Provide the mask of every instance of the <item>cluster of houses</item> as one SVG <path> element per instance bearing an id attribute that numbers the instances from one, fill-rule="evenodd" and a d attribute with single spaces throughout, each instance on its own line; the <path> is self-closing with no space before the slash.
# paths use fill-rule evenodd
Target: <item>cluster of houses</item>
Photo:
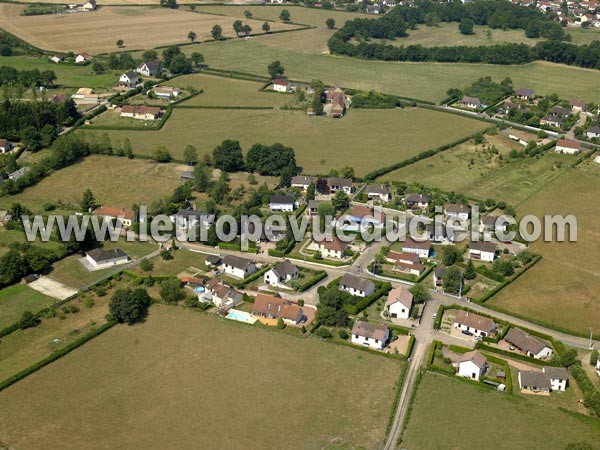
<path id="1" fill-rule="evenodd" d="M 513 3 L 528 6 L 533 5 L 544 12 L 555 12 L 557 19 L 562 25 L 569 27 L 591 27 L 600 28 L 600 7 L 596 0 L 592 0 L 574 1 L 570 0 L 565 2 L 558 0 L 544 0 L 536 2 L 529 0 L 511 0 Z"/>

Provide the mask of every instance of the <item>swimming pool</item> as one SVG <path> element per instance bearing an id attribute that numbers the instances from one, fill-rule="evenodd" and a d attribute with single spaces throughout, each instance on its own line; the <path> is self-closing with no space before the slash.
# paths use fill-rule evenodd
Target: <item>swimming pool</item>
<path id="1" fill-rule="evenodd" d="M 232 309 L 228 311 L 226 318 L 250 324 L 253 324 L 258 320 L 255 318 L 250 314 L 246 312 L 238 310 Z"/>

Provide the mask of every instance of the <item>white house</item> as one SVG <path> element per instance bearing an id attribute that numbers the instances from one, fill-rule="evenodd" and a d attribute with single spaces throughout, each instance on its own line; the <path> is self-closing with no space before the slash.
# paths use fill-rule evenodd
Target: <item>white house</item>
<path id="1" fill-rule="evenodd" d="M 152 77 L 160 74 L 162 68 L 162 64 L 159 60 L 150 61 L 144 62 L 137 66 L 136 72 L 140 74 L 148 77 Z"/>
<path id="2" fill-rule="evenodd" d="M 386 305 L 386 311 L 387 309 L 390 318 L 407 319 L 410 317 L 410 313 L 413 301 L 413 294 L 405 287 L 399 287 L 391 290 L 388 294 Z"/>
<path id="3" fill-rule="evenodd" d="M 339 191 L 345 192 L 346 194 L 350 194 L 354 191 L 353 185 L 351 179 L 343 178 L 327 178 L 327 184 L 329 188 L 330 194 L 334 194 Z"/>
<path id="4" fill-rule="evenodd" d="M 467 378 L 477 381 L 482 377 L 487 369 L 487 360 L 479 351 L 472 351 L 464 354 L 458 364 L 458 375 Z"/>
<path id="5" fill-rule="evenodd" d="M 410 194 L 405 194 L 405 202 L 408 207 L 413 208 L 428 208 L 430 200 L 430 196 L 426 194 L 412 194 L 408 193 Z"/>
<path id="6" fill-rule="evenodd" d="M 422 241 L 418 241 L 408 238 L 402 243 L 402 252 L 412 253 L 417 255 L 421 258 L 428 258 L 431 250 L 431 243 L 429 239 Z"/>
<path id="7" fill-rule="evenodd" d="M 383 325 L 378 325 L 358 320 L 357 320 L 352 328 L 351 341 L 354 344 L 363 346 L 378 350 L 381 350 L 386 344 L 389 338 L 389 329 Z"/>
<path id="8" fill-rule="evenodd" d="M 135 88 L 139 82 L 139 78 L 136 72 L 130 71 L 125 73 L 124 73 L 120 76 L 118 84 L 122 87 L 131 88 Z"/>
<path id="9" fill-rule="evenodd" d="M 478 241 L 472 241 L 469 246 L 469 259 L 475 260 L 479 260 L 487 262 L 493 262 L 496 256 L 497 249 L 497 245 L 492 242 Z"/>
<path id="10" fill-rule="evenodd" d="M 591 127 L 586 131 L 586 136 L 590 139 L 596 138 L 600 138 L 600 126 L 596 125 Z"/>
<path id="11" fill-rule="evenodd" d="M 101 206 L 92 212 L 95 215 L 110 220 L 115 220 L 120 221 L 124 227 L 131 227 L 136 220 L 136 215 L 134 211 L 112 207 L 106 206 Z"/>
<path id="12" fill-rule="evenodd" d="M 393 270 L 403 272 L 417 276 L 421 275 L 427 268 L 422 264 L 418 255 L 414 253 L 404 252 L 399 253 L 393 251 L 389 251 L 386 256 L 386 261 L 390 262 L 394 265 Z"/>
<path id="13" fill-rule="evenodd" d="M 190 209 L 181 209 L 175 214 L 170 216 L 170 220 L 180 229 L 189 230 L 200 224 L 204 228 L 209 228 L 215 221 L 215 214 L 208 214 Z"/>
<path id="14" fill-rule="evenodd" d="M 291 83 L 287 80 L 283 79 L 275 79 L 273 82 L 273 89 L 277 92 L 284 93 L 288 93 L 292 91 L 292 87 Z"/>
<path id="15" fill-rule="evenodd" d="M 549 380 L 552 391 L 565 391 L 568 383 L 568 373 L 566 368 L 560 367 L 547 366 L 542 369 L 544 373 Z"/>
<path id="16" fill-rule="evenodd" d="M 82 5 L 82 9 L 85 11 L 94 11 L 96 8 L 96 0 L 90 0 L 88 1 Z"/>
<path id="17" fill-rule="evenodd" d="M 94 249 L 86 252 L 86 260 L 94 269 L 103 268 L 126 263 L 130 261 L 130 257 L 122 250 L 117 248 L 108 250 L 102 249 Z"/>
<path id="18" fill-rule="evenodd" d="M 533 100 L 535 97 L 535 91 L 531 89 L 521 88 L 517 91 L 516 96 L 517 98 L 525 100 Z"/>
<path id="19" fill-rule="evenodd" d="M 339 289 L 345 291 L 354 296 L 366 297 L 374 293 L 375 289 L 375 286 L 373 282 L 367 279 L 360 277 L 347 273 L 345 273 L 342 278 L 339 284 Z"/>
<path id="20" fill-rule="evenodd" d="M 499 218 L 504 217 L 502 216 L 483 215 L 480 218 L 479 232 L 484 233 L 488 233 L 505 232 L 507 227 L 507 223 Z"/>
<path id="21" fill-rule="evenodd" d="M 310 184 L 316 185 L 317 183 L 317 179 L 316 177 L 304 176 L 294 176 L 291 181 L 291 187 L 298 188 L 299 188 L 306 191 L 308 188 Z"/>
<path id="22" fill-rule="evenodd" d="M 291 195 L 275 195 L 270 197 L 269 207 L 271 211 L 289 212 L 293 212 L 296 208 L 298 206 L 298 202 L 293 199 L 295 198 Z"/>
<path id="23" fill-rule="evenodd" d="M 75 57 L 75 62 L 78 63 L 84 63 L 92 60 L 93 59 L 91 55 L 90 55 L 86 52 L 82 52 Z"/>
<path id="24" fill-rule="evenodd" d="M 571 107 L 572 112 L 575 113 L 583 112 L 586 110 L 586 106 L 587 106 L 585 101 L 580 99 L 571 99 L 569 103 Z"/>
<path id="25" fill-rule="evenodd" d="M 344 252 L 349 245 L 335 236 L 325 237 L 321 242 L 313 241 L 312 248 L 321 253 L 324 258 L 341 259 L 344 257 Z"/>
<path id="26" fill-rule="evenodd" d="M 383 184 L 378 184 L 374 185 L 368 185 L 366 189 L 367 197 L 372 200 L 379 200 L 383 202 L 389 202 L 392 198 L 392 194 L 390 186 Z"/>
<path id="27" fill-rule="evenodd" d="M 212 278 L 207 284 L 200 300 L 209 301 L 219 308 L 231 308 L 243 301 L 243 294 L 225 284 L 216 278 Z"/>
<path id="28" fill-rule="evenodd" d="M 455 317 L 453 327 L 461 330 L 469 332 L 476 336 L 486 337 L 495 332 L 496 328 L 496 324 L 492 319 L 462 310 L 459 310 Z"/>
<path id="29" fill-rule="evenodd" d="M 12 143 L 5 139 L 0 139 L 0 153 L 4 154 L 12 150 L 13 146 Z"/>
<path id="30" fill-rule="evenodd" d="M 268 271 L 264 275 L 264 284 L 274 286 L 276 287 L 298 278 L 299 274 L 299 269 L 288 260 L 284 260 L 274 266 Z"/>
<path id="31" fill-rule="evenodd" d="M 451 219 L 464 220 L 468 220 L 469 216 L 469 206 L 462 204 L 444 204 L 444 213 L 446 218 Z"/>
<path id="32" fill-rule="evenodd" d="M 514 327 L 509 330 L 504 339 L 507 343 L 526 354 L 526 355 L 535 359 L 546 359 L 552 356 L 553 351 L 551 347 L 547 345 L 544 341 L 537 337 L 533 336 L 518 328 Z"/>
<path id="33" fill-rule="evenodd" d="M 232 255 L 226 255 L 223 259 L 224 270 L 226 274 L 234 277 L 243 279 L 257 271 L 257 267 L 255 263 L 249 260 L 239 257 Z"/>
<path id="34" fill-rule="evenodd" d="M 518 376 L 519 386 L 521 390 L 527 390 L 534 393 L 544 393 L 548 394 L 551 390 L 551 386 L 550 381 L 546 375 L 542 372 L 530 370 L 526 371 L 520 370 Z"/>
<path id="35" fill-rule="evenodd" d="M 152 91 L 156 96 L 156 97 L 160 99 L 167 100 L 175 99 L 182 94 L 182 90 L 172 87 L 168 87 L 161 86 L 155 87 Z"/>
<path id="36" fill-rule="evenodd" d="M 516 141 L 523 146 L 527 146 L 530 141 L 534 141 L 537 142 L 538 140 L 537 136 L 531 134 L 520 130 L 514 129 L 509 129 L 508 133 L 508 137 L 512 140 Z"/>
<path id="37" fill-rule="evenodd" d="M 59 54 L 55 55 L 54 55 L 49 59 L 53 62 L 58 64 L 59 63 L 63 62 L 65 59 L 65 55 Z"/>
<path id="38" fill-rule="evenodd" d="M 461 105 L 466 108 L 474 109 L 478 109 L 482 107 L 482 104 L 480 99 L 476 97 L 472 97 L 464 95 L 461 101 Z"/>
<path id="39" fill-rule="evenodd" d="M 581 150 L 581 146 L 580 142 L 564 139 L 558 139 L 555 148 L 555 152 L 559 153 L 572 154 L 578 154 Z"/>

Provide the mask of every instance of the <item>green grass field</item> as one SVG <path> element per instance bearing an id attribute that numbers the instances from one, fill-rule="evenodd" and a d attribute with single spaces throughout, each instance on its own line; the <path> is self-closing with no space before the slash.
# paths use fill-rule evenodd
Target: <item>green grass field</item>
<path id="1" fill-rule="evenodd" d="M 9 205 L 17 200 L 33 210 L 39 212 L 45 202 L 61 202 L 65 205 L 65 209 L 77 209 L 84 190 L 90 187 L 98 204 L 129 209 L 135 204 L 148 204 L 152 201 L 172 193 L 181 183 L 175 164 L 158 164 L 149 160 L 118 158 L 105 156 L 93 155 L 73 165 L 53 173 L 34 186 L 15 196 L 4 200 L 0 203 Z M 113 145 L 119 145 L 118 141 L 113 140 Z M 79 180 L 76 184 L 73 180 Z"/>
<path id="2" fill-rule="evenodd" d="M 308 117 L 302 111 L 175 109 L 169 120 L 161 130 L 156 132 L 126 131 L 107 131 L 112 141 L 129 138 L 136 154 L 151 155 L 158 145 L 165 145 L 174 157 L 180 159 L 187 144 L 195 145 L 199 154 L 208 153 L 225 139 L 239 140 L 245 152 L 255 143 L 270 144 L 280 142 L 295 149 L 297 161 L 306 173 L 328 173 L 331 168 L 339 169 L 348 165 L 353 166 L 358 176 L 373 170 L 405 159 L 429 148 L 434 148 L 487 127 L 485 123 L 453 115 L 417 108 L 409 108 L 401 110 L 350 110 L 343 119 L 336 120 L 326 117 Z"/>
<path id="3" fill-rule="evenodd" d="M 21 285 L 14 285 L 0 290 L 0 329 L 8 326 L 18 321 L 21 317 L 22 313 L 26 311 L 37 312 L 46 307 L 54 304 L 56 300 L 37 291 L 27 286 Z"/>
<path id="4" fill-rule="evenodd" d="M 426 372 L 418 388 L 414 405 L 401 447 L 409 449 L 460 449 L 471 445 L 492 450 L 497 449 L 518 448 L 563 450 L 568 443 L 585 440 L 594 445 L 600 430 L 600 424 L 597 419 L 575 416 L 548 405 L 544 406 L 537 404 L 524 397 L 509 396 L 453 379 L 449 377 Z"/>
<path id="5" fill-rule="evenodd" d="M 48 70 L 52 70 L 56 73 L 57 77 L 56 83 L 62 86 L 77 88 L 81 87 L 100 88 L 107 88 L 115 85 L 118 80 L 118 72 L 114 72 L 110 71 L 104 74 L 96 75 L 92 72 L 91 65 L 82 66 L 52 63 L 47 57 L 11 56 L 8 57 L 0 56 L 0 66 L 10 66 L 20 70 L 30 70 L 37 69 L 41 71 Z M 46 94 L 50 97 L 55 94 L 51 90 Z"/>
<path id="6" fill-rule="evenodd" d="M 499 162 L 497 157 L 485 152 L 480 145 L 476 150 L 472 143 L 466 143 L 427 159 L 385 175 L 380 179 L 387 181 L 402 181 L 423 183 L 424 185 L 466 194 L 483 200 L 490 198 L 516 206 L 525 201 L 562 173 L 575 161 L 576 157 L 547 152 L 540 158 L 529 158 L 507 162 Z M 522 149 L 516 142 L 513 148 Z M 498 140 L 499 137 L 489 137 Z"/>
<path id="7" fill-rule="evenodd" d="M 204 54 L 206 61 L 211 67 L 245 72 L 267 76 L 267 64 L 279 59 L 285 67 L 287 76 L 292 79 L 306 81 L 320 79 L 326 83 L 367 90 L 373 89 L 381 92 L 437 102 L 446 97 L 446 91 L 452 87 L 465 88 L 482 76 L 493 76 L 497 81 L 509 76 L 517 87 L 524 86 L 534 89 L 542 94 L 558 93 L 563 98 L 584 98 L 588 101 L 600 101 L 600 92 L 597 88 L 597 71 L 540 62 L 516 66 L 507 66 L 476 64 L 410 63 L 371 61 L 338 56 L 316 55 L 312 45 L 306 52 L 301 49 L 291 50 L 265 44 L 268 36 L 259 39 L 237 40 L 188 46 L 183 51 L 187 53 L 198 51 Z M 291 42 L 294 38 L 294 33 L 288 35 Z"/>
<path id="8" fill-rule="evenodd" d="M 597 208 L 595 202 L 600 186 L 600 178 L 575 169 L 569 169 L 555 179 L 517 208 L 519 215 L 532 214 L 542 218 L 544 214 L 572 214 L 577 218 L 578 230 L 576 243 L 546 243 L 540 240 L 532 245 L 531 249 L 543 256 L 543 260 L 512 284 L 490 299 L 490 304 L 539 320 L 583 333 L 589 333 L 590 326 L 597 333 L 597 324 L 600 320 L 600 304 L 597 293 L 600 288 L 600 257 L 597 251 L 597 244 L 600 234 L 597 225 Z"/>
<path id="9" fill-rule="evenodd" d="M 207 255 L 201 253 L 193 252 L 186 250 L 178 250 L 171 253 L 175 257 L 171 260 L 165 260 L 160 257 L 156 257 L 151 259 L 153 266 L 152 270 L 148 272 L 144 272 L 137 265 L 132 271 L 141 275 L 148 276 L 148 275 L 157 276 L 175 276 L 189 268 L 192 267 L 199 269 L 206 269 L 204 262 Z"/>
<path id="10" fill-rule="evenodd" d="M 63 358 L 4 391 L 0 399 L 0 440 L 7 445 L 19 448 L 139 448 L 280 448 L 289 446 L 298 449 L 324 448 L 336 438 L 368 448 L 381 446 L 391 408 L 395 383 L 400 376 L 401 362 L 313 339 L 304 339 L 196 313 L 186 309 L 154 305 L 145 323 L 137 326 L 117 326 Z"/>

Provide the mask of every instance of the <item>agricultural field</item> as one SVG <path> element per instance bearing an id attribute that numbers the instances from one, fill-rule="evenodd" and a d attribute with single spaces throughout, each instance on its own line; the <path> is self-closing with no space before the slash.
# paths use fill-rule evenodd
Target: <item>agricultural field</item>
<path id="1" fill-rule="evenodd" d="M 597 88 L 597 71 L 542 62 L 513 66 L 472 64 L 388 62 L 367 60 L 338 56 L 314 54 L 314 47 L 307 51 L 275 47 L 266 43 L 268 36 L 263 39 L 238 40 L 187 46 L 182 50 L 187 53 L 198 51 L 204 54 L 207 64 L 215 68 L 239 71 L 266 76 L 268 63 L 279 59 L 285 67 L 289 79 L 308 81 L 319 78 L 326 83 L 351 88 L 367 90 L 373 89 L 385 93 L 437 102 L 445 98 L 447 90 L 452 87 L 465 88 L 482 76 L 493 76 L 497 81 L 509 76 L 516 87 L 525 86 L 543 94 L 557 93 L 561 98 L 585 98 L 589 101 L 600 101 L 600 92 Z M 290 35 L 290 41 L 296 38 Z"/>
<path id="2" fill-rule="evenodd" d="M 297 449 L 324 448 L 336 438 L 369 449 L 383 444 L 384 432 L 391 409 L 394 391 L 403 363 L 349 348 L 313 339 L 304 339 L 196 313 L 187 309 L 154 305 L 144 325 L 117 326 L 64 357 L 4 391 L 0 401 L 0 409 L 5 412 L 0 418 L 0 440 L 7 445 L 21 448 L 54 447 L 78 449 L 83 447 L 108 448 L 117 447 L 138 448 L 161 447 L 178 448 L 191 446 L 206 448 L 281 448 L 282 440 Z M 286 438 L 272 430 L 296 430 Z M 69 395 L 65 395 L 64 379 L 68 379 Z M 355 411 L 369 411 L 357 415 Z"/>
<path id="3" fill-rule="evenodd" d="M 533 268 L 524 274 L 517 282 L 510 285 L 488 301 L 492 305 L 557 326 L 583 333 L 588 333 L 591 326 L 596 334 L 596 326 L 600 319 L 600 305 L 597 293 L 600 288 L 600 257 L 596 251 L 600 233 L 597 226 L 597 211 L 595 199 L 600 188 L 600 178 L 575 169 L 569 169 L 553 180 L 517 208 L 519 215 L 530 214 L 541 217 L 546 214 L 574 215 L 577 220 L 577 243 L 545 243 L 541 239 L 531 245 L 531 250 L 542 255 L 543 259 Z"/>
<path id="4" fill-rule="evenodd" d="M 107 88 L 115 85 L 118 79 L 118 72 L 109 72 L 97 75 L 92 72 L 91 65 L 59 64 L 52 63 L 48 57 L 18 56 L 0 56 L 0 66 L 11 66 L 18 70 L 32 70 L 37 69 L 41 71 L 48 70 L 54 71 L 57 77 L 56 83 L 60 88 L 47 90 L 45 95 L 49 98 L 58 93 L 65 93 L 65 88 L 71 93 L 77 88 L 81 87 L 100 88 Z"/>
<path id="5" fill-rule="evenodd" d="M 569 442 L 586 441 L 594 443 L 600 431 L 600 426 L 595 418 L 572 415 L 547 404 L 543 406 L 527 398 L 507 395 L 448 377 L 427 372 L 423 377 L 419 385 L 407 430 L 404 435 L 401 447 L 418 449 L 425 448 L 464 448 L 465 442 L 472 442 L 487 449 L 524 448 L 538 448 L 562 450 Z"/>
<path id="6" fill-rule="evenodd" d="M 97 0 L 97 5 L 102 6 L 110 6 L 114 5 L 119 6 L 130 6 L 145 5 L 156 6 L 157 4 L 155 0 Z M 54 4 L 65 4 L 64 0 L 28 0 L 19 3 L 31 3 Z M 225 3 L 225 0 L 186 0 L 186 4 L 196 4 L 211 3 L 209 4 L 218 3 Z"/>
<path id="7" fill-rule="evenodd" d="M 55 303 L 56 299 L 45 295 L 25 285 L 14 285 L 0 290 L 0 330 L 18 321 L 24 311 L 30 311 L 36 313 L 42 309 Z"/>
<path id="8" fill-rule="evenodd" d="M 1 200 L 9 206 L 13 201 L 19 201 L 35 212 L 41 212 L 45 202 L 52 202 L 66 210 L 79 210 L 78 205 L 86 188 L 91 188 L 97 204 L 129 209 L 135 204 L 148 204 L 154 200 L 171 194 L 176 187 L 182 184 L 176 164 L 159 164 L 148 160 L 120 158 L 96 155 L 92 155 L 75 164 L 55 172 L 30 188 L 17 195 Z M 118 141 L 112 140 L 113 145 L 120 145 Z M 80 180 L 76 184 L 72 180 Z"/>
<path id="9" fill-rule="evenodd" d="M 208 153 L 225 139 L 238 139 L 246 152 L 255 143 L 271 144 L 279 142 L 295 149 L 297 162 L 307 174 L 328 173 L 331 168 L 339 169 L 348 165 L 354 167 L 358 176 L 364 175 L 370 171 L 405 159 L 430 148 L 434 148 L 486 128 L 487 124 L 479 121 L 434 111 L 417 108 L 382 110 L 350 110 L 343 119 L 336 120 L 326 117 L 307 117 L 305 113 L 300 111 L 268 110 L 228 110 L 188 109 L 176 108 L 167 122 L 160 131 L 131 131 L 115 130 L 107 131 L 111 141 L 130 139 L 135 154 L 151 155 L 158 145 L 167 146 L 174 158 L 181 159 L 186 145 L 191 144 L 197 148 L 199 154 Z M 369 158 L 363 157 L 368 149 Z M 431 131 L 435 123 L 435 132 Z"/>
<path id="10" fill-rule="evenodd" d="M 33 45 L 45 50 L 60 51 L 87 52 L 93 54 L 117 51 L 116 41 L 120 39 L 124 41 L 126 50 L 147 49 L 172 44 L 181 44 L 187 42 L 188 31 L 194 31 L 199 41 L 212 39 L 210 32 L 213 26 L 217 24 L 221 26 L 225 37 L 236 37 L 232 27 L 234 19 L 230 17 L 199 13 L 181 9 L 138 7 L 106 7 L 90 13 L 58 15 L 20 16 L 25 5 L 17 5 L 1 4 L 0 9 L 0 27 Z M 270 31 L 291 30 L 298 27 L 281 23 L 273 23 Z M 255 33 L 261 33 L 262 22 L 253 20 L 246 20 Z"/>
<path id="11" fill-rule="evenodd" d="M 500 161 L 497 155 L 491 153 L 480 145 L 476 146 L 472 142 L 468 142 L 429 158 L 382 176 L 380 180 L 415 182 L 445 190 L 463 193 L 483 200 L 490 198 L 516 206 L 525 201 L 541 189 L 546 184 L 561 174 L 575 161 L 576 157 L 548 152 L 539 158 L 529 158 L 510 161 Z M 500 136 L 486 136 L 487 143 L 483 147 L 496 146 L 500 154 L 506 155 L 511 147 L 520 150 L 524 148 L 508 139 Z"/>
<path id="12" fill-rule="evenodd" d="M 256 36 L 252 39 L 259 44 L 273 47 L 281 50 L 292 51 L 314 54 L 329 54 L 329 49 L 326 43 L 335 31 L 324 28 L 312 28 L 294 32 L 294 39 L 292 39 L 284 33 L 273 34 Z"/>

